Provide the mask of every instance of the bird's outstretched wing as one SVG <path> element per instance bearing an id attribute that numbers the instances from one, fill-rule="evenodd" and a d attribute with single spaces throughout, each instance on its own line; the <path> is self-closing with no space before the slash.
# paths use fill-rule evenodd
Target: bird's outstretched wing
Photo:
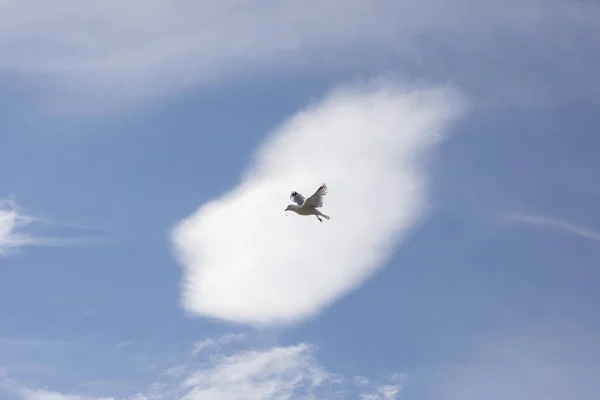
<path id="1" fill-rule="evenodd" d="M 290 196 L 290 199 L 296 203 L 297 205 L 302 206 L 305 201 L 305 198 L 299 193 L 295 191 L 293 191 Z"/>
<path id="2" fill-rule="evenodd" d="M 323 205 L 323 198 L 327 193 L 327 188 L 326 184 L 323 184 L 323 185 L 319 187 L 315 193 L 308 198 L 306 199 L 305 203 L 307 206 L 311 206 L 316 208 L 324 206 Z"/>

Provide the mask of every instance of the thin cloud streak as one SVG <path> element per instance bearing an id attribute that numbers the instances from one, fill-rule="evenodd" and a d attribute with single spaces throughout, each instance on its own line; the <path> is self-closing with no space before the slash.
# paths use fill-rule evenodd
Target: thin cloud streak
<path id="1" fill-rule="evenodd" d="M 4 199 L 0 201 L 0 256 L 7 256 L 24 247 L 38 246 L 59 247 L 95 246 L 115 243 L 116 239 L 114 236 L 60 236 L 36 235 L 26 230 L 34 224 L 54 225 L 63 226 L 76 227 L 83 230 L 82 226 L 75 226 L 72 224 L 66 224 L 56 223 L 27 214 L 21 208 L 14 200 Z"/>
<path id="2" fill-rule="evenodd" d="M 340 297 L 356 288 L 383 265 L 397 244 L 420 218 L 427 203 L 427 182 L 424 166 L 430 152 L 443 138 L 452 121 L 460 116 L 462 104 L 457 93 L 447 89 L 428 88 L 412 89 L 392 82 L 382 81 L 363 86 L 346 86 L 333 91 L 322 101 L 300 111 L 272 133 L 257 151 L 252 165 L 243 175 L 241 183 L 225 195 L 201 206 L 195 213 L 176 224 L 170 233 L 175 254 L 183 268 L 182 300 L 185 309 L 195 314 L 240 323 L 265 326 L 292 323 L 313 316 Z M 292 189 L 309 196 L 323 181 L 329 185 L 329 193 L 324 200 L 324 211 L 332 220 L 319 223 L 317 219 L 283 214 Z"/>
<path id="3" fill-rule="evenodd" d="M 229 345 L 236 342 L 241 342 L 245 340 L 246 336 L 240 333 L 241 334 L 228 334 L 221 337 L 217 340 L 210 338 L 205 339 L 196 343 L 193 350 L 192 355 L 197 356 L 201 352 L 211 349 L 220 348 L 225 345 Z"/>
<path id="4" fill-rule="evenodd" d="M 510 223 L 514 223 L 530 225 L 543 227 L 554 228 L 600 243 L 600 233 L 582 226 L 571 223 L 562 219 L 532 214 L 514 213 L 509 213 L 504 216 L 504 221 Z"/>

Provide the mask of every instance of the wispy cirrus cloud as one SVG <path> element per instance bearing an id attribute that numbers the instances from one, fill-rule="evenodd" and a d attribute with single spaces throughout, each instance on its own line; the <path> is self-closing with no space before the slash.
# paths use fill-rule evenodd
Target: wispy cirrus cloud
<path id="1" fill-rule="evenodd" d="M 193 355 L 195 356 L 199 353 L 205 350 L 210 349 L 217 347 L 221 347 L 232 343 L 244 341 L 246 337 L 243 333 L 239 333 L 237 334 L 228 334 L 221 337 L 217 339 L 209 338 L 203 340 L 198 342 L 194 346 Z"/>
<path id="2" fill-rule="evenodd" d="M 588 228 L 559 218 L 527 213 L 508 213 L 503 216 L 502 220 L 506 223 L 529 225 L 556 229 L 600 243 L 600 233 Z"/>
<path id="3" fill-rule="evenodd" d="M 460 115 L 462 104 L 458 94 L 451 90 L 432 88 L 415 89 L 384 81 L 363 86 L 349 86 L 334 91 L 323 100 L 298 113 L 273 132 L 257 151 L 252 166 L 245 172 L 239 185 L 223 196 L 203 205 L 193 214 L 178 223 L 171 232 L 175 253 L 183 268 L 182 298 L 185 309 L 195 314 L 241 323 L 264 325 L 294 322 L 313 316 L 340 297 L 359 286 L 384 264 L 396 245 L 419 220 L 427 203 L 427 180 L 425 168 L 429 153 L 444 136 L 452 121 Z M 324 211 L 331 215 L 331 220 L 321 224 L 316 219 L 291 215 L 286 218 L 283 211 L 293 189 L 309 196 L 323 181 L 329 185 L 329 193 L 325 199 Z"/>
<path id="4" fill-rule="evenodd" d="M 19 391 L 20 397 L 24 400 L 115 400 L 111 398 L 97 398 L 85 396 L 71 395 L 54 392 L 41 389 L 34 389 L 24 388 Z"/>
<path id="5" fill-rule="evenodd" d="M 405 378 L 403 374 L 394 374 L 384 377 L 352 377 L 329 371 L 319 362 L 317 347 L 307 343 L 300 343 L 286 346 L 254 347 L 247 343 L 242 349 L 231 349 L 227 344 L 238 334 L 206 339 L 216 343 L 224 343 L 223 347 L 214 347 L 199 359 L 194 348 L 180 359 L 181 363 L 174 365 L 164 365 L 160 376 L 132 394 L 121 396 L 103 396 L 91 394 L 73 394 L 22 384 L 13 380 L 5 379 L 5 389 L 23 400 L 170 400 L 174 399 L 189 400 L 229 400 L 308 399 L 325 398 L 335 400 L 357 399 L 364 400 L 395 400 L 402 393 Z"/>
<path id="6" fill-rule="evenodd" d="M 59 247 L 90 246 L 112 242 L 114 238 L 105 231 L 100 235 L 78 236 L 54 235 L 46 233 L 35 233 L 34 225 L 59 226 L 70 226 L 80 230 L 85 229 L 84 226 L 63 224 L 36 217 L 24 211 L 14 200 L 8 199 L 0 199 L 0 256 L 7 256 L 24 247 L 41 246 Z M 85 230 L 99 230 L 96 228 L 88 228 Z"/>

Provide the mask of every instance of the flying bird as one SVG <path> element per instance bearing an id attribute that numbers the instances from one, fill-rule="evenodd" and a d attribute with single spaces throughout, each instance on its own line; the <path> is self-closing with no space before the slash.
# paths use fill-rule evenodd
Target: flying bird
<path id="1" fill-rule="evenodd" d="M 291 192 L 290 198 L 295 204 L 288 205 L 285 211 L 292 211 L 302 216 L 315 215 L 320 222 L 322 222 L 321 216 L 329 221 L 330 217 L 317 209 L 323 206 L 323 198 L 327 193 L 327 188 L 326 184 L 321 185 L 315 193 L 306 199 L 299 193 L 296 191 Z"/>

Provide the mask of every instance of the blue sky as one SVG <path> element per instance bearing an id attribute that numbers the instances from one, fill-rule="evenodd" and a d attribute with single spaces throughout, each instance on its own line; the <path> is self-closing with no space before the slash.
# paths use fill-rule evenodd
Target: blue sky
<path id="1" fill-rule="evenodd" d="M 600 389 L 600 319 L 598 315 L 600 272 L 600 193 L 595 177 L 600 168 L 600 92 L 596 78 L 600 65 L 600 6 L 594 1 L 386 1 L 222 1 L 78 2 L 59 0 L 42 6 L 25 1 L 0 3 L 0 200 L 0 398 L 9 400 L 334 399 L 389 400 L 595 399 Z M 323 209 L 330 221 L 284 213 L 292 189 L 309 196 L 324 181 L 329 187 Z"/>

